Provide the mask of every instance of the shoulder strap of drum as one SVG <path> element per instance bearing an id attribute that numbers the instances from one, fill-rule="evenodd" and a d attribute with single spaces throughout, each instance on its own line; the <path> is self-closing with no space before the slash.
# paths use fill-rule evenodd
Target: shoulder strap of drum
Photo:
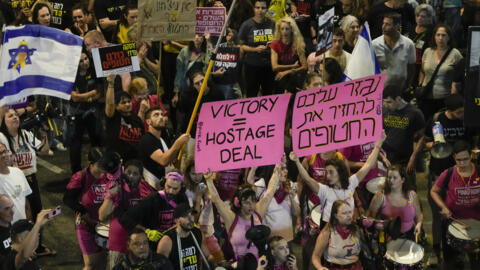
<path id="1" fill-rule="evenodd" d="M 446 179 L 444 181 L 443 187 L 444 193 L 445 195 L 448 191 L 448 187 L 451 177 L 452 176 L 454 167 L 453 166 L 449 168 L 448 167 L 447 176 L 446 174 Z"/>
<path id="2" fill-rule="evenodd" d="M 163 190 L 159 190 L 161 191 L 158 191 L 158 193 L 168 204 L 174 208 L 176 208 L 177 204 L 172 200 L 168 199 L 164 191 Z"/>

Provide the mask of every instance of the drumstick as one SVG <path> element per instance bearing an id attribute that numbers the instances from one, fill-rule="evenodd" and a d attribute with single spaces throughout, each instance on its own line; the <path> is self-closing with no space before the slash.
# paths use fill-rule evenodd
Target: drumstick
<path id="1" fill-rule="evenodd" d="M 418 239 L 419 233 L 415 233 L 415 242 L 418 243 Z"/>
<path id="2" fill-rule="evenodd" d="M 458 223 L 468 229 L 470 226 L 458 219 L 456 219 L 452 217 L 450 217 L 450 219 Z"/>

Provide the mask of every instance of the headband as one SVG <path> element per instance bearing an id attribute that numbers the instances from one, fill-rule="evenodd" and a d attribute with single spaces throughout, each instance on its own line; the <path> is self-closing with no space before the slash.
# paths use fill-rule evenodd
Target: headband
<path id="1" fill-rule="evenodd" d="M 169 178 L 183 182 L 184 181 L 184 177 L 181 173 L 174 171 L 170 171 L 172 172 L 167 173 L 166 177 L 167 179 Z"/>

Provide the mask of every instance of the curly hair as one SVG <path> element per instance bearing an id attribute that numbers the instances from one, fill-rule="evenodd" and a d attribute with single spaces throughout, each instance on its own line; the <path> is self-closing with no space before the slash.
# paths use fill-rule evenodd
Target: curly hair
<path id="1" fill-rule="evenodd" d="M 305 54 L 305 43 L 302 35 L 294 19 L 289 16 L 285 16 L 277 21 L 275 25 L 274 40 L 278 42 L 281 38 L 280 28 L 282 23 L 286 23 L 287 24 L 291 27 L 292 33 L 291 39 L 290 41 L 292 45 L 293 48 L 298 55 L 302 55 Z"/>

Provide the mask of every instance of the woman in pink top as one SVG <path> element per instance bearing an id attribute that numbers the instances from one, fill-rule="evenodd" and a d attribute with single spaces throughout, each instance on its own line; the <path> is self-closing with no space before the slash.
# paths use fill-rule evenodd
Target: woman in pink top
<path id="1" fill-rule="evenodd" d="M 88 167 L 74 174 L 71 178 L 67 186 L 67 190 L 64 197 L 64 203 L 75 211 L 75 227 L 79 244 L 83 255 L 84 263 L 84 270 L 96 269 L 102 265 L 105 257 L 102 251 L 102 248 L 97 245 L 95 241 L 95 227 L 99 221 L 99 209 L 103 202 L 107 187 L 113 178 L 107 176 L 106 172 L 118 167 L 120 161 L 119 157 L 113 157 L 113 153 L 104 153 L 98 148 L 92 148 L 88 155 L 88 159 L 89 163 Z"/>
<path id="2" fill-rule="evenodd" d="M 383 219 L 392 219 L 397 217 L 401 217 L 401 232 L 405 235 L 401 238 L 406 238 L 415 241 L 415 235 L 419 234 L 421 230 L 423 219 L 423 215 L 416 192 L 412 190 L 409 190 L 406 181 L 406 172 L 404 166 L 394 164 L 387 170 L 387 180 L 384 189 L 377 192 L 377 193 L 372 200 L 367 215 L 371 217 L 377 217 L 378 215 Z"/>
<path id="3" fill-rule="evenodd" d="M 257 202 L 255 191 L 249 187 L 239 189 L 232 198 L 231 207 L 221 199 L 212 180 L 216 178 L 216 173 L 207 173 L 205 177 L 212 200 L 224 222 L 228 235 L 231 244 L 237 260 L 241 258 L 248 253 L 252 253 L 257 257 L 258 251 L 253 244 L 248 247 L 248 241 L 245 237 L 247 231 L 254 225 L 260 225 L 271 201 L 279 185 L 279 175 L 281 168 L 278 164 L 271 178 L 267 189 L 262 199 Z"/>

